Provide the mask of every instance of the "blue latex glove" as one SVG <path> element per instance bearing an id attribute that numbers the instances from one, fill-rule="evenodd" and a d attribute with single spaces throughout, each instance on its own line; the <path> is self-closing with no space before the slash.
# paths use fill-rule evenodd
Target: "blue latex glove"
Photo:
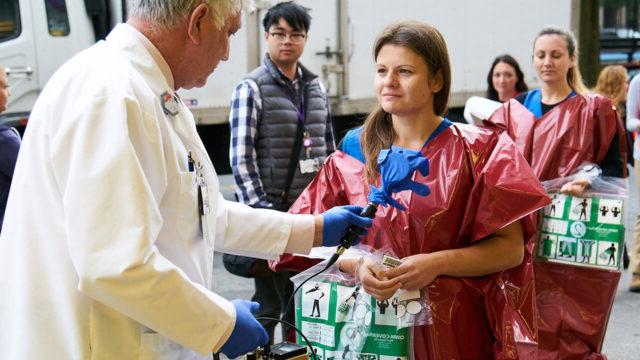
<path id="1" fill-rule="evenodd" d="M 391 197 L 392 194 L 406 190 L 410 190 L 421 196 L 427 196 L 430 192 L 428 185 L 415 182 L 410 179 L 415 171 L 419 171 L 421 175 L 426 176 L 429 172 L 429 164 L 428 159 L 423 156 L 421 152 L 402 148 L 393 145 L 390 149 L 386 149 L 381 151 L 377 159 L 379 171 L 381 175 L 381 188 L 370 186 L 370 192 L 368 196 L 368 201 L 372 203 L 385 206 L 390 205 L 401 210 L 407 209 Z"/>
<path id="2" fill-rule="evenodd" d="M 256 302 L 244 300 L 233 300 L 232 303 L 236 310 L 236 321 L 232 332 L 226 343 L 221 347 L 220 352 L 224 353 L 228 358 L 232 359 L 253 351 L 259 346 L 263 346 L 267 344 L 269 340 L 267 333 L 263 326 L 257 321 L 253 315 L 259 310 L 260 305 Z"/>
<path id="3" fill-rule="evenodd" d="M 364 228 L 369 228 L 372 224 L 372 219 L 358 215 L 362 212 L 363 208 L 362 206 L 349 205 L 343 206 L 335 207 L 323 213 L 323 246 L 336 246 L 344 236 L 351 225 L 353 225 Z"/>

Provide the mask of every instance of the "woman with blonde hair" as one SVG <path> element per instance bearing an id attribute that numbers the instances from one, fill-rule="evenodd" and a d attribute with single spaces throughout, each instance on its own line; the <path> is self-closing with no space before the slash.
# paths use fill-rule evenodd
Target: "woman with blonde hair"
<path id="1" fill-rule="evenodd" d="M 365 291 L 380 301 L 389 300 L 399 288 L 427 292 L 433 315 L 433 324 L 413 328 L 412 357 L 416 359 L 531 358 L 536 355 L 534 300 L 531 255 L 535 230 L 527 216 L 549 202 L 539 183 L 509 137 L 470 125 L 454 124 L 442 116 L 446 111 L 451 85 L 450 63 L 446 43 L 438 30 L 423 22 L 400 22 L 389 26 L 380 33 L 374 45 L 375 76 L 374 83 L 378 104 L 362 127 L 349 131 L 338 150 L 328 158 L 318 175 L 292 207 L 293 212 L 315 213 L 337 204 L 366 204 L 370 184 L 380 184 L 380 175 L 377 160 L 381 150 L 393 147 L 394 151 L 418 151 L 430 161 L 430 173 L 425 176 L 416 172 L 414 180 L 429 187 L 432 191 L 426 198 L 407 191 L 392 195 L 407 211 L 391 207 L 379 208 L 372 227 L 362 242 L 376 249 L 389 248 L 403 263 L 383 274 L 374 270 L 377 265 L 368 258 L 339 261 L 340 269 L 358 279 Z"/>
<path id="2" fill-rule="evenodd" d="M 628 84 L 628 73 L 625 67 L 618 65 L 610 65 L 604 67 L 599 74 L 596 86 L 593 90 L 593 92 L 609 98 L 614 106 L 615 106 L 620 119 L 625 119 L 625 103 L 627 98 Z"/>
<path id="3" fill-rule="evenodd" d="M 589 93 L 585 87 L 578 66 L 578 48 L 572 32 L 556 27 L 545 27 L 535 39 L 533 49 L 533 65 L 541 84 L 540 89 L 531 90 L 507 102 L 490 117 L 487 123 L 502 129 L 513 139 L 539 179 L 544 181 L 571 175 L 585 162 L 595 163 L 601 168 L 603 176 L 626 177 L 626 150 L 624 129 L 611 101 L 606 97 Z M 535 260 L 534 264 L 538 311 L 539 359 L 555 359 L 568 357 L 599 359 L 607 322 L 620 274 L 612 271 Z M 579 197 L 591 182 L 586 178 L 579 176 L 574 180 L 566 183 L 560 191 Z"/>

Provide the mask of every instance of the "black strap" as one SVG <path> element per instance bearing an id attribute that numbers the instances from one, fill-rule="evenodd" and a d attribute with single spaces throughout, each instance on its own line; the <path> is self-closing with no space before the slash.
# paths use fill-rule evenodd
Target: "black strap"
<path id="1" fill-rule="evenodd" d="M 290 158 L 286 180 L 286 182 L 281 195 L 281 206 L 286 208 L 288 201 L 289 191 L 291 187 L 295 173 L 296 168 L 300 157 L 301 149 L 303 141 L 304 127 L 304 121 L 298 121 L 297 131 Z M 308 88 L 307 84 L 304 84 L 304 103 L 305 109 L 304 113 L 306 117 L 307 105 L 308 101 L 306 101 L 307 97 L 307 92 Z"/>

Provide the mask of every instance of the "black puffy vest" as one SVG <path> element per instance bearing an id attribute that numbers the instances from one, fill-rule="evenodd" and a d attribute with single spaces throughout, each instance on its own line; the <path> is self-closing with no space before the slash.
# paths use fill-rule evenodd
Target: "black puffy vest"
<path id="1" fill-rule="evenodd" d="M 296 92 L 294 85 L 289 79 L 285 79 L 267 56 L 261 66 L 246 76 L 258 85 L 262 102 L 262 112 L 258 114 L 255 147 L 259 172 L 264 190 L 269 200 L 278 204 L 286 184 L 289 162 L 291 157 L 298 124 L 298 109 L 300 105 L 300 93 L 304 94 L 305 122 L 305 131 L 309 133 L 312 143 L 311 158 L 320 158 L 321 165 L 327 154 L 326 140 L 325 136 L 328 119 L 328 111 L 325 98 L 316 75 L 312 73 L 298 62 L 302 75 L 299 85 L 300 92 Z M 288 208 L 315 176 L 315 173 L 302 174 L 296 159 L 296 170 L 289 193 L 287 204 L 283 204 L 282 209 Z M 297 159 L 306 159 L 306 153 L 303 145 Z"/>

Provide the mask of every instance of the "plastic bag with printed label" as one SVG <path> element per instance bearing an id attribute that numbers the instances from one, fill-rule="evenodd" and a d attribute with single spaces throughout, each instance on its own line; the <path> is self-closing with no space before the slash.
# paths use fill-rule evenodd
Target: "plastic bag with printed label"
<path id="1" fill-rule="evenodd" d="M 295 303 L 296 325 L 312 344 L 318 358 L 326 359 L 330 358 L 353 359 L 386 356 L 403 359 L 408 359 L 412 346 L 410 339 L 410 326 L 429 324 L 432 319 L 428 300 L 423 291 L 417 298 L 397 293 L 390 299 L 378 300 L 366 293 L 357 279 L 339 270 L 337 265 L 332 266 L 324 272 L 310 279 L 312 275 L 324 268 L 324 262 L 312 267 L 292 278 L 295 288 L 303 284 L 295 295 Z M 379 263 L 383 267 L 392 265 L 382 265 L 383 258 L 390 264 L 395 257 L 391 254 L 383 251 L 372 251 L 365 247 L 352 248 L 343 254 L 344 258 L 366 257 Z"/>
<path id="2" fill-rule="evenodd" d="M 618 178 L 600 176 L 601 172 L 597 165 L 586 163 L 580 166 L 573 175 L 542 182 L 552 200 L 551 204 L 547 205 L 541 215 L 540 228 L 538 235 L 537 257 L 542 260 L 602 269 L 619 270 L 624 242 L 626 203 L 628 198 L 626 180 Z M 566 184 L 577 179 L 586 179 L 590 183 L 581 196 L 572 196 L 561 193 L 560 189 Z"/>
<path id="3" fill-rule="evenodd" d="M 541 213 L 534 266 L 536 277 L 537 302 L 539 314 L 539 340 L 540 346 L 539 359 L 553 359 L 566 357 L 604 359 L 601 352 L 609 318 L 620 276 L 621 253 L 623 248 L 628 195 L 626 180 L 620 178 L 602 177 L 598 168 L 592 164 L 582 164 L 573 175 L 542 182 L 552 201 Z M 562 186 L 578 178 L 588 179 L 590 183 L 581 196 L 571 196 L 560 193 Z"/>

